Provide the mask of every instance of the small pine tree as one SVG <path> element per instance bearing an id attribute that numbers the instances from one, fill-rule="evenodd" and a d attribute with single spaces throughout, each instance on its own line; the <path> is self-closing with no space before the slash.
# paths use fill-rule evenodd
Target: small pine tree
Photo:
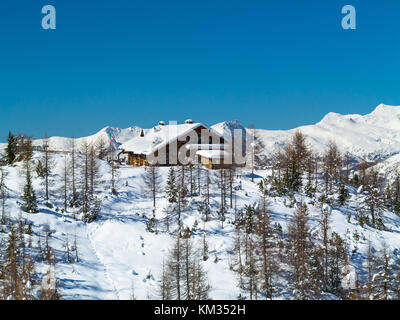
<path id="1" fill-rule="evenodd" d="M 309 172 L 308 177 L 308 178 L 306 186 L 304 188 L 305 193 L 307 197 L 312 198 L 315 196 L 316 189 L 314 183 L 313 185 L 313 180 L 311 175 Z"/>
<path id="2" fill-rule="evenodd" d="M 345 205 L 346 202 L 349 197 L 349 193 L 347 188 L 345 186 L 343 182 L 341 182 L 339 186 L 339 195 L 338 199 L 339 203 L 341 206 Z"/>
<path id="3" fill-rule="evenodd" d="M 38 161 L 35 168 L 36 173 L 38 177 L 43 178 L 45 177 L 45 169 L 41 161 L 42 160 L 38 160 Z"/>
<path id="4" fill-rule="evenodd" d="M 178 193 L 178 189 L 176 184 L 176 180 L 175 171 L 173 167 L 171 167 L 169 171 L 168 177 L 167 179 L 166 186 L 165 190 L 167 199 L 169 203 L 177 203 Z"/>
<path id="5" fill-rule="evenodd" d="M 292 284 L 295 291 L 295 295 L 297 298 L 304 299 L 308 298 L 313 287 L 312 282 L 311 272 L 313 269 L 310 264 L 310 257 L 312 256 L 313 246 L 309 224 L 308 210 L 306 204 L 300 203 L 297 207 L 291 220 L 288 226 L 288 238 L 289 260 L 289 264 L 292 268 Z"/>
<path id="6" fill-rule="evenodd" d="M 73 251 L 75 251 L 75 262 L 78 263 L 79 263 L 80 259 L 79 261 L 78 249 L 77 242 L 77 236 L 75 232 L 74 240 Z"/>
<path id="7" fill-rule="evenodd" d="M 159 192 L 161 181 L 161 176 L 158 168 L 159 167 L 150 165 L 145 167 L 145 171 L 143 175 L 143 183 L 144 181 L 143 193 L 145 197 L 151 196 L 151 197 L 153 201 L 153 208 L 155 211 L 156 205 L 156 197 Z"/>
<path id="8" fill-rule="evenodd" d="M 10 130 L 9 133 L 7 141 L 6 154 L 7 164 L 11 165 L 16 159 L 17 155 L 17 141 L 14 135 L 13 135 Z"/>
<path id="9" fill-rule="evenodd" d="M 11 225 L 5 252 L 5 258 L 4 262 L 0 267 L 0 277 L 2 285 L 2 290 L 0 290 L 0 295 L 3 299 L 24 300 L 30 300 L 34 299 L 32 288 L 35 283 L 35 270 L 33 260 L 26 253 L 24 239 L 19 233 L 17 229 L 12 226 Z"/>
<path id="10" fill-rule="evenodd" d="M 25 183 L 23 198 L 24 202 L 22 206 L 23 211 L 27 212 L 28 213 L 36 213 L 38 212 L 37 203 L 35 192 L 32 185 L 30 169 L 29 161 L 27 161 L 26 166 L 26 185 Z"/>
<path id="11" fill-rule="evenodd" d="M 81 209 L 82 217 L 82 221 L 86 223 L 90 223 L 94 221 L 98 218 L 101 208 L 101 204 L 100 200 L 96 197 L 89 197 L 87 203 L 87 205 L 82 207 Z"/>
<path id="12" fill-rule="evenodd" d="M 7 220 L 6 211 L 6 205 L 7 197 L 8 197 L 5 183 L 6 175 L 6 174 L 0 167 L 0 212 L 1 210 L 0 219 L 0 224 L 6 224 Z"/>
<path id="13" fill-rule="evenodd" d="M 146 231 L 153 233 L 153 232 L 157 233 L 157 229 L 156 227 L 157 221 L 155 217 L 153 217 L 149 219 L 146 223 Z"/>
<path id="14" fill-rule="evenodd" d="M 368 183 L 366 186 L 365 190 L 364 208 L 370 213 L 370 226 L 382 230 L 385 228 L 382 215 L 384 207 L 384 196 L 381 191 L 378 174 L 377 172 L 373 171 L 368 178 Z"/>
<path id="15" fill-rule="evenodd" d="M 190 230 L 187 228 L 183 233 L 183 235 L 177 234 L 175 245 L 169 254 L 167 261 L 163 262 L 161 282 L 159 288 L 159 294 L 162 299 L 174 299 L 179 300 L 183 299 L 188 300 L 203 300 L 208 299 L 208 293 L 210 289 L 207 279 L 206 273 L 202 268 L 200 262 L 201 259 L 193 246 L 190 234 Z"/>

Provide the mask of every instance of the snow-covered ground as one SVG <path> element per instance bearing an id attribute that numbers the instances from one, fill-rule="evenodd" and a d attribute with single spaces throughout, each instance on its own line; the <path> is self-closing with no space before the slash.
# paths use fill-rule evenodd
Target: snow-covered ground
<path id="1" fill-rule="evenodd" d="M 76 220 L 72 211 L 61 215 L 62 197 L 60 189 L 64 154 L 51 154 L 57 164 L 51 176 L 50 201 L 55 207 L 51 208 L 44 205 L 43 182 L 33 171 L 33 184 L 38 196 L 40 213 L 36 214 L 23 213 L 20 208 L 25 178 L 21 163 L 3 168 L 8 175 L 6 181 L 9 197 L 6 210 L 15 218 L 20 215 L 33 224 L 33 245 L 37 243 L 39 234 L 43 235 L 46 227 L 53 231 L 51 246 L 55 248 L 58 262 L 56 272 L 64 299 L 130 299 L 133 290 L 135 297 L 141 299 L 156 298 L 161 264 L 173 243 L 173 237 L 160 226 L 158 234 L 146 232 L 146 219 L 152 216 L 152 200 L 144 196 L 142 176 L 144 168 L 123 167 L 118 170 L 117 184 L 118 196 L 110 194 L 110 169 L 108 163 L 100 161 L 100 179 L 97 190 L 102 206 L 99 219 L 89 224 Z M 314 150 L 321 153 L 329 141 L 334 140 L 342 151 L 350 151 L 355 158 L 382 159 L 376 166 L 379 172 L 387 178 L 393 178 L 400 166 L 400 107 L 380 105 L 372 113 L 365 115 L 344 115 L 329 113 L 319 123 L 286 131 L 257 129 L 257 133 L 264 143 L 266 153 L 271 153 L 286 142 L 297 129 L 304 133 Z M 237 299 L 239 292 L 236 274 L 229 269 L 234 236 L 234 209 L 229 210 L 223 230 L 215 212 L 219 209 L 220 196 L 218 188 L 214 185 L 211 191 L 211 202 L 214 219 L 203 225 L 198 209 L 199 197 L 191 198 L 183 214 L 183 224 L 191 228 L 197 220 L 199 230 L 205 227 L 211 258 L 201 264 L 207 270 L 211 286 L 210 296 L 214 299 Z M 352 261 L 361 274 L 369 238 L 377 250 L 385 243 L 392 254 L 400 245 L 400 218 L 392 212 L 385 212 L 385 221 L 388 231 L 378 231 L 365 226 L 361 227 L 355 218 L 357 205 L 361 195 L 351 188 L 351 198 L 346 207 L 333 208 L 330 216 L 332 230 L 348 240 L 349 252 L 355 251 Z M 235 202 L 238 209 L 258 201 L 260 196 L 257 184 L 261 179 L 271 173 L 267 170 L 256 172 L 257 177 L 253 183 L 244 169 L 242 174 L 234 183 L 242 185 L 242 189 L 235 192 Z M 108 144 L 112 135 L 116 140 L 116 146 L 137 136 L 142 129 L 135 127 L 124 129 L 107 127 L 92 136 L 75 140 L 77 148 L 84 139 L 93 145 L 102 139 Z M 273 221 L 281 224 L 284 230 L 294 210 L 286 205 L 290 200 L 282 197 L 269 199 Z M 76 234 L 80 263 L 67 263 L 65 257 L 65 245 L 67 237 L 71 245 Z M 313 205 L 310 199 L 303 196 L 302 200 L 308 203 L 312 227 L 317 229 L 322 208 Z M 50 143 L 52 150 L 69 150 L 72 139 L 52 136 Z M 164 219 L 167 203 L 162 187 L 157 199 L 156 219 Z M 229 121 L 212 126 L 218 132 L 227 133 L 233 129 L 244 128 L 236 121 Z M 169 168 L 160 168 L 164 186 Z M 195 242 L 200 246 L 202 235 L 200 231 L 194 233 Z M 47 266 L 38 262 L 38 270 L 45 274 Z M 290 298 L 290 293 L 282 291 L 280 298 Z M 0 156 L 4 154 L 5 144 L 0 144 Z M 37 160 L 41 153 L 35 152 L 33 160 Z M 36 140 L 33 145 L 41 145 L 42 141 Z M 6 235 L 0 233 L 0 238 Z"/>
<path id="2" fill-rule="evenodd" d="M 60 282 L 63 299 L 130 299 L 134 288 L 134 296 L 139 299 L 157 299 L 157 289 L 163 259 L 173 244 L 173 237 L 160 226 L 158 234 L 146 231 L 146 217 L 152 217 L 152 200 L 144 196 L 142 190 L 143 183 L 142 178 L 143 168 L 125 167 L 118 169 L 117 187 L 118 197 L 110 194 L 110 174 L 109 165 L 105 162 L 100 163 L 100 179 L 97 193 L 102 202 L 100 217 L 94 222 L 88 224 L 75 220 L 72 213 L 61 214 L 56 208 L 62 208 L 62 199 L 59 190 L 64 157 L 59 154 L 53 154 L 57 165 L 52 175 L 51 202 L 55 207 L 51 209 L 43 205 L 43 181 L 33 173 L 33 183 L 41 204 L 39 214 L 22 213 L 20 209 L 21 195 L 25 180 L 21 165 L 3 167 L 8 174 L 6 182 L 9 194 L 7 209 L 15 219 L 20 214 L 33 224 L 34 246 L 36 245 L 38 234 L 48 226 L 54 233 L 50 244 L 56 251 L 57 260 L 56 275 Z M 240 293 L 236 275 L 229 267 L 232 256 L 231 251 L 234 239 L 234 228 L 232 224 L 235 215 L 232 208 L 227 215 L 223 230 L 215 212 L 219 207 L 220 195 L 218 189 L 215 185 L 211 191 L 211 204 L 214 218 L 205 224 L 210 253 L 210 259 L 202 263 L 208 275 L 211 286 L 210 296 L 214 299 L 236 299 Z M 330 216 L 332 229 L 348 241 L 350 252 L 357 248 L 356 252 L 352 257 L 352 261 L 360 273 L 367 246 L 367 242 L 369 238 L 374 246 L 378 250 L 385 242 L 391 253 L 400 247 L 400 218 L 393 213 L 385 212 L 385 222 L 390 231 L 379 231 L 366 227 L 361 227 L 354 218 L 358 195 L 356 190 L 351 189 L 352 197 L 347 206 L 333 209 Z M 242 190 L 236 191 L 234 196 L 237 208 L 242 208 L 246 205 L 255 203 L 260 197 L 257 184 L 261 178 L 269 174 L 269 170 L 256 172 L 257 177 L 253 183 L 245 169 L 234 184 L 242 184 Z M 270 199 L 273 221 L 281 224 L 284 230 L 294 210 L 285 205 L 289 200 L 284 197 Z M 197 219 L 200 230 L 204 227 L 196 206 L 200 197 L 193 197 L 189 202 L 183 214 L 183 225 L 191 227 Z M 66 263 L 64 246 L 68 237 L 70 244 L 76 235 L 80 263 Z M 310 199 L 303 197 L 309 208 L 311 224 L 314 229 L 318 227 L 321 209 L 311 204 Z M 156 217 L 162 220 L 167 202 L 161 189 L 157 199 Z M 198 231 L 194 235 L 195 244 L 201 245 L 202 233 Z M 168 168 L 160 168 L 165 186 Z M 290 294 L 282 290 L 280 298 L 290 298 Z M 47 266 L 39 263 L 37 268 L 44 273 Z M 353 236 L 356 231 L 361 237 L 357 242 Z M 40 155 L 35 153 L 34 160 Z M 349 222 L 348 215 L 352 216 Z"/>

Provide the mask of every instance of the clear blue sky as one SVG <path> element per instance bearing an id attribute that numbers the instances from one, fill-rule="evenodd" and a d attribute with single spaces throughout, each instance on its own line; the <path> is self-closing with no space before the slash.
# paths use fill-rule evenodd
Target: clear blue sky
<path id="1" fill-rule="evenodd" d="M 111 1 L 67 0 L 1 0 L 0 6 L 0 136 L 3 141 L 9 129 L 41 137 L 46 130 L 49 135 L 78 136 L 92 134 L 107 125 L 126 127 L 133 125 L 150 127 L 160 120 L 182 120 L 189 118 L 211 124 L 224 120 L 237 119 L 245 125 L 253 123 L 259 128 L 284 129 L 317 122 L 329 111 L 344 113 L 368 113 L 379 103 L 400 104 L 400 2 L 392 0 L 369 1 L 365 0 L 281 0 L 277 1 L 197 0 L 115 0 Z M 47 4 L 55 5 L 57 12 L 57 30 L 47 32 L 41 28 L 41 7 Z M 341 7 L 347 4 L 353 4 L 357 10 L 357 30 L 342 30 L 341 25 Z"/>

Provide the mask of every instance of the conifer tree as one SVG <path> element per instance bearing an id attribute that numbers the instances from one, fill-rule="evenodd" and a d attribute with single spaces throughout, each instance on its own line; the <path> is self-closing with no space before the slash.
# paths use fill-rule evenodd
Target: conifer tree
<path id="1" fill-rule="evenodd" d="M 366 260 L 367 266 L 367 281 L 365 284 L 363 289 L 365 297 L 368 299 L 371 299 L 373 295 L 374 287 L 373 283 L 373 279 L 375 268 L 375 262 L 376 258 L 373 251 L 374 249 L 372 246 L 371 240 L 369 238 L 368 243 L 368 248 Z"/>
<path id="2" fill-rule="evenodd" d="M 347 188 L 345 186 L 343 182 L 341 182 L 339 186 L 339 194 L 338 201 L 341 206 L 345 205 L 345 204 L 349 197 L 349 193 Z"/>
<path id="3" fill-rule="evenodd" d="M 97 159 L 95 150 L 93 146 L 90 146 L 89 149 L 89 194 L 92 198 L 94 195 L 97 184 L 99 176 L 99 165 Z"/>
<path id="4" fill-rule="evenodd" d="M 25 134 L 21 134 L 16 137 L 17 149 L 17 160 L 23 161 L 27 161 L 31 160 L 33 153 L 32 141 L 32 137 L 29 136 Z"/>
<path id="5" fill-rule="evenodd" d="M 388 187 L 390 190 L 390 208 L 398 215 L 400 215 L 400 177 L 396 172 L 396 176 L 391 186 L 391 189 L 389 185 Z"/>
<path id="6" fill-rule="evenodd" d="M 146 197 L 150 195 L 153 201 L 153 211 L 156 207 L 156 199 L 157 195 L 160 191 L 161 183 L 161 176 L 158 168 L 159 167 L 150 165 L 145 167 L 145 171 L 143 175 L 144 186 L 144 190 L 143 190 Z"/>
<path id="7" fill-rule="evenodd" d="M 0 224 L 6 224 L 7 220 L 6 207 L 6 203 L 8 195 L 7 193 L 5 181 L 6 179 L 6 172 L 2 169 L 0 167 L 0 213 L 1 211 L 0 218 Z"/>
<path id="8" fill-rule="evenodd" d="M 174 167 L 170 167 L 166 184 L 165 193 L 166 191 L 166 197 L 169 203 L 177 203 L 177 192 L 178 192 L 176 184 L 175 170 Z"/>
<path id="9" fill-rule="evenodd" d="M 77 168 L 76 169 L 77 163 L 76 148 L 75 143 L 75 139 L 74 136 L 71 140 L 71 153 L 70 151 L 71 156 L 70 165 L 71 179 L 72 195 L 70 203 L 70 207 L 77 207 L 79 204 L 79 194 L 77 190 L 76 182 Z"/>
<path id="10" fill-rule="evenodd" d="M 311 239 L 310 229 L 308 223 L 309 220 L 306 205 L 302 203 L 298 204 L 293 216 L 288 226 L 289 248 L 289 262 L 293 270 L 292 284 L 296 292 L 296 298 L 305 299 L 309 297 L 309 292 L 312 288 L 310 270 L 311 272 L 309 257 L 311 257 L 311 253 L 313 248 L 313 243 Z"/>
<path id="11" fill-rule="evenodd" d="M 210 289 L 205 271 L 201 267 L 200 262 L 201 258 L 199 257 L 198 252 L 194 249 L 190 235 L 189 229 L 185 229 L 183 233 L 177 232 L 175 243 L 168 256 L 167 261 L 163 263 L 162 276 L 159 288 L 159 296 L 162 298 L 176 300 L 203 300 L 208 299 L 208 293 Z"/>
<path id="12" fill-rule="evenodd" d="M 42 163 L 43 168 L 43 172 L 45 191 L 45 200 L 48 201 L 49 199 L 49 190 L 50 182 L 49 178 L 51 174 L 54 164 L 50 154 L 50 140 L 47 135 L 47 132 L 44 136 L 43 140 L 42 151 L 42 161 L 39 163 Z"/>
<path id="13" fill-rule="evenodd" d="M 96 140 L 95 147 L 96 155 L 99 159 L 104 160 L 111 150 L 112 149 L 111 144 L 109 147 L 105 138 L 102 137 Z"/>
<path id="14" fill-rule="evenodd" d="M 68 198 L 70 187 L 70 169 L 68 165 L 67 156 L 65 156 L 64 159 L 64 163 L 63 163 L 61 180 L 62 184 L 59 190 L 63 197 L 64 211 L 65 214 L 68 210 Z"/>
<path id="15" fill-rule="evenodd" d="M 30 162 L 26 160 L 25 166 L 26 164 L 26 183 L 24 188 L 24 192 L 22 198 L 24 202 L 22 206 L 23 211 L 27 212 L 28 213 L 36 213 L 38 212 L 36 196 L 35 192 L 32 185 L 31 175 L 30 168 Z"/>
<path id="16" fill-rule="evenodd" d="M 329 261 L 329 212 L 326 210 L 322 210 L 321 215 L 320 221 L 320 225 L 321 245 L 322 245 L 321 250 L 322 259 L 323 273 L 323 277 L 322 275 L 324 289 L 327 290 L 328 286 L 328 281 L 329 275 L 328 277 Z"/>
<path id="17" fill-rule="evenodd" d="M 117 189 L 116 186 L 116 180 L 118 176 L 117 170 L 117 166 L 115 164 L 114 157 L 114 153 L 112 150 L 111 155 L 110 165 L 111 173 L 111 193 L 116 196 L 118 195 Z"/>
<path id="18" fill-rule="evenodd" d="M 373 171 L 365 175 L 364 180 L 367 181 L 367 185 L 365 186 L 365 190 L 364 207 L 370 214 L 371 219 L 368 220 L 371 226 L 378 229 L 384 229 L 385 227 L 383 221 L 382 216 L 384 205 L 384 199 L 383 195 L 381 191 L 381 181 L 377 171 Z"/>
<path id="19" fill-rule="evenodd" d="M 80 259 L 79 261 L 78 249 L 77 242 L 77 236 L 75 231 L 74 240 L 73 251 L 75 251 L 75 262 L 78 263 L 79 263 Z"/>
<path id="20" fill-rule="evenodd" d="M 186 170 L 184 165 L 180 165 L 179 168 L 177 178 L 178 191 L 182 200 L 182 204 L 183 203 L 183 199 L 185 199 L 188 193 L 187 183 Z"/>
<path id="21" fill-rule="evenodd" d="M 190 197 L 193 197 L 195 194 L 195 187 L 194 166 L 192 162 L 190 160 L 187 166 L 188 170 L 188 176 L 187 180 L 189 181 L 189 193 Z"/>
<path id="22" fill-rule="evenodd" d="M 43 178 L 45 177 L 45 170 L 43 164 L 41 160 L 38 160 L 36 164 L 35 170 L 38 177 Z"/>
<path id="23" fill-rule="evenodd" d="M 372 299 L 386 300 L 395 298 L 397 294 L 398 288 L 398 282 L 396 278 L 395 268 L 391 262 L 391 258 L 386 244 L 384 243 L 380 254 L 375 257 L 374 274 L 372 278 L 373 283 L 372 284 Z"/>
<path id="24" fill-rule="evenodd" d="M 342 270 L 345 265 L 347 265 L 347 254 L 345 245 L 344 241 L 336 232 L 332 232 L 329 241 L 328 271 L 327 278 L 328 282 L 327 291 L 339 296 L 342 294 L 341 286 L 342 274 Z"/>
<path id="25" fill-rule="evenodd" d="M 220 207 L 218 211 L 219 218 L 221 222 L 221 228 L 223 228 L 223 224 L 225 220 L 225 216 L 227 212 L 227 205 L 226 201 L 227 191 L 227 181 L 226 170 L 224 169 L 219 169 L 217 175 L 217 179 L 218 179 L 217 183 L 220 189 Z"/>
<path id="26" fill-rule="evenodd" d="M 233 164 L 227 171 L 228 172 L 227 176 L 229 192 L 230 203 L 230 207 L 232 210 L 233 206 L 233 200 L 234 188 L 233 190 L 234 179 L 236 172 L 236 168 Z"/>
<path id="27" fill-rule="evenodd" d="M 176 238 L 174 246 L 170 252 L 166 264 L 167 264 L 167 268 L 168 282 L 171 283 L 171 288 L 170 293 L 171 299 L 176 300 L 182 300 L 182 279 L 183 275 L 182 268 L 182 247 L 180 235 L 178 231 Z"/>
<path id="28" fill-rule="evenodd" d="M 337 182 L 339 178 L 340 169 L 341 169 L 342 160 L 341 155 L 337 146 L 335 142 L 331 141 L 327 144 L 327 148 L 323 157 L 323 176 L 325 183 L 325 196 L 327 196 L 333 192 L 333 184 Z"/>
<path id="29" fill-rule="evenodd" d="M 17 229 L 13 226 L 11 226 L 9 235 L 8 237 L 4 263 L 0 268 L 0 280 L 2 280 L 3 288 L 2 292 L 0 292 L 0 296 L 3 295 L 3 299 L 24 300 L 30 300 L 34 298 L 32 290 L 32 287 L 35 283 L 35 270 L 33 261 L 29 255 L 25 254 L 25 247 L 24 238 L 19 234 Z"/>
<path id="30" fill-rule="evenodd" d="M 17 155 L 17 142 L 15 136 L 9 131 L 7 142 L 6 153 L 7 164 L 11 165 L 16 159 Z"/>
<path id="31" fill-rule="evenodd" d="M 268 299 L 272 299 L 274 292 L 275 278 L 279 271 L 279 266 L 276 262 L 275 249 L 275 241 L 271 227 L 270 214 L 266 198 L 263 198 L 260 205 L 261 209 L 256 216 L 255 229 L 255 245 L 259 255 L 256 255 L 257 283 L 260 293 Z"/>
<path id="32" fill-rule="evenodd" d="M 238 218 L 236 219 L 235 228 L 234 243 L 233 252 L 235 255 L 232 263 L 230 267 L 230 268 L 238 274 L 238 282 L 239 288 L 243 288 L 244 286 L 243 276 L 244 266 L 242 257 L 243 253 L 243 237 L 242 233 L 243 229 L 243 224 L 242 219 Z"/>
<path id="33" fill-rule="evenodd" d="M 203 228 L 202 245 L 202 255 L 203 261 L 209 260 L 208 259 L 209 250 L 208 247 L 208 243 L 206 237 L 206 232 L 204 228 Z"/>
<path id="34" fill-rule="evenodd" d="M 272 165 L 271 186 L 271 191 L 275 191 L 276 195 L 281 195 L 285 194 L 283 176 L 282 172 L 286 171 L 285 170 L 287 160 L 284 153 L 281 148 L 278 148 L 278 149 L 274 154 L 272 158 Z"/>
<path id="35" fill-rule="evenodd" d="M 245 234 L 245 261 L 243 271 L 243 289 L 250 294 L 249 295 L 250 300 L 257 300 L 258 296 L 258 284 L 257 282 L 258 272 L 256 264 L 257 258 L 255 251 L 256 251 L 256 247 L 253 238 L 253 234 L 247 231 Z"/>
<path id="36" fill-rule="evenodd" d="M 82 184 L 81 198 L 82 200 L 80 209 L 81 217 L 84 222 L 89 223 L 97 219 L 101 208 L 101 202 L 94 194 L 96 180 L 97 170 L 97 164 L 96 160 L 94 156 L 93 148 L 86 142 L 88 141 L 83 141 L 81 147 L 82 160 L 81 167 L 81 186 Z"/>
<path id="37" fill-rule="evenodd" d="M 197 195 L 199 195 L 199 197 L 202 193 L 202 183 L 201 185 L 202 177 L 202 173 L 203 171 L 201 162 L 197 162 L 197 164 L 195 166 L 196 177 L 195 178 L 197 181 L 197 187 L 196 185 Z"/>
<path id="38" fill-rule="evenodd" d="M 205 169 L 204 185 L 205 191 L 204 195 L 206 204 L 209 205 L 210 203 L 210 189 L 212 182 L 211 178 L 210 177 L 210 171 L 209 173 L 208 169 Z"/>
<path id="39" fill-rule="evenodd" d="M 161 300 L 171 300 L 172 298 L 172 286 L 168 272 L 167 267 L 165 263 L 164 258 L 162 264 L 161 280 L 158 289 L 158 295 Z"/>
<path id="40" fill-rule="evenodd" d="M 237 269 L 239 273 L 239 280 L 240 288 L 249 294 L 249 299 L 257 299 L 259 290 L 258 289 L 257 279 L 259 271 L 257 267 L 257 256 L 256 251 L 259 252 L 256 246 L 255 233 L 255 225 L 256 211 L 254 207 L 250 205 L 247 205 L 243 217 L 238 217 L 237 225 L 239 229 L 237 233 L 235 241 L 236 243 L 235 250 L 237 254 L 242 253 L 236 258 Z M 241 254 L 244 256 L 242 260 Z"/>
<path id="41" fill-rule="evenodd" d="M 89 197 L 86 206 L 81 208 L 82 217 L 82 221 L 86 223 L 89 223 L 95 221 L 98 217 L 101 210 L 101 203 L 99 199 L 95 196 L 93 197 Z M 88 211 L 83 211 L 84 208 Z"/>

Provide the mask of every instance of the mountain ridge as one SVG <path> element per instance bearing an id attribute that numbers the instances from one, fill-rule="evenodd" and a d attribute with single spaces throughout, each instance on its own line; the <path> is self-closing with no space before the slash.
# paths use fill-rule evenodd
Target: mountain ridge
<path id="1" fill-rule="evenodd" d="M 264 144 L 266 155 L 271 156 L 278 148 L 283 147 L 293 134 L 298 130 L 304 134 L 316 152 L 323 153 L 329 141 L 335 141 L 342 152 L 348 152 L 357 158 L 361 158 L 371 161 L 382 160 L 400 153 L 400 106 L 395 106 L 380 104 L 371 112 L 365 115 L 355 114 L 342 114 L 334 112 L 327 113 L 319 122 L 286 130 L 255 129 L 256 134 Z M 110 136 L 115 137 L 114 148 L 140 134 L 141 130 L 149 130 L 138 126 L 122 128 L 107 126 L 92 135 L 75 139 L 76 146 L 84 141 L 93 144 L 100 140 L 110 144 Z M 224 135 L 231 134 L 234 129 L 246 130 L 247 135 L 253 134 L 249 129 L 245 129 L 238 120 L 230 120 L 211 125 L 212 128 Z M 72 138 L 54 136 L 49 138 L 51 147 L 57 151 L 65 151 L 70 149 Z M 33 146 L 39 146 L 44 142 L 41 138 L 33 141 Z"/>

